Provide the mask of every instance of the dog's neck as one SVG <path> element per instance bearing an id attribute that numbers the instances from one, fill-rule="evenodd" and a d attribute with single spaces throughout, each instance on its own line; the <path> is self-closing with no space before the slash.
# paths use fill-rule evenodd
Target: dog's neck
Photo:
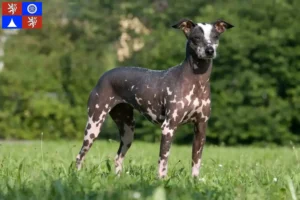
<path id="1" fill-rule="evenodd" d="M 185 59 L 183 63 L 182 64 L 183 68 L 183 72 L 184 76 L 188 76 L 189 78 L 197 80 L 203 82 L 208 82 L 208 80 L 209 80 L 212 68 L 212 63 L 213 63 L 212 59 L 202 59 L 196 58 L 196 57 L 189 54 L 187 54 Z"/>

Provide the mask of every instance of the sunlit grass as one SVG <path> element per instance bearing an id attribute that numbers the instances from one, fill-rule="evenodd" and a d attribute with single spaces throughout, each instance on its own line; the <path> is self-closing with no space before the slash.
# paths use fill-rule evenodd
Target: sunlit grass
<path id="1" fill-rule="evenodd" d="M 268 148 L 242 147 L 237 148 L 206 146 L 204 152 L 203 164 L 199 179 L 191 179 L 191 146 L 172 146 L 169 164 L 169 176 L 164 180 L 157 180 L 157 167 L 159 144 L 151 144 L 139 142 L 134 142 L 125 160 L 123 173 L 119 178 L 115 176 L 113 160 L 119 144 L 115 141 L 107 142 L 97 140 L 86 158 L 83 169 L 78 172 L 72 164 L 81 146 L 81 142 L 71 142 L 67 141 L 53 142 L 28 142 L 2 142 L 0 146 L 0 199 L 160 199 L 249 199 L 296 199 L 299 195 L 300 171 L 297 148 L 280 147 Z"/>

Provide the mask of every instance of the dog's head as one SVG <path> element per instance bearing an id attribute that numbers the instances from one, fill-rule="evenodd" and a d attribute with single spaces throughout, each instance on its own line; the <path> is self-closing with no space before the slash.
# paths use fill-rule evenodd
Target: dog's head
<path id="1" fill-rule="evenodd" d="M 226 30 L 235 27 L 234 26 L 222 20 L 218 20 L 212 23 L 195 23 L 188 19 L 182 19 L 174 25 L 172 27 L 177 29 L 181 29 L 184 33 L 188 41 L 187 44 L 187 49 L 188 53 L 192 54 L 200 59 L 212 59 L 216 57 L 216 52 L 218 45 L 220 35 Z"/>

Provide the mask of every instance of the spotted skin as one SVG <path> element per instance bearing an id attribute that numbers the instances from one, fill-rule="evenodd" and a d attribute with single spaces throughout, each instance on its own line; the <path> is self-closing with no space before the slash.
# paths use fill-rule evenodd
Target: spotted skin
<path id="1" fill-rule="evenodd" d="M 134 124 L 133 109 L 136 109 L 150 121 L 161 126 L 162 131 L 158 165 L 158 177 L 163 178 L 167 176 L 168 166 L 168 159 L 170 154 L 171 146 L 174 137 L 178 126 L 183 124 L 190 123 L 194 123 L 194 137 L 192 151 L 192 176 L 197 177 L 200 171 L 203 148 L 205 143 L 205 134 L 208 120 L 211 112 L 210 85 L 209 79 L 212 69 L 212 61 L 215 56 L 210 55 L 206 55 L 206 51 L 207 45 L 212 45 L 216 51 L 219 35 L 233 26 L 224 21 L 218 21 L 214 23 L 208 24 L 203 23 L 197 24 L 189 20 L 181 20 L 172 27 L 182 30 L 187 38 L 186 51 L 186 58 L 179 66 L 172 67 L 167 70 L 152 70 L 136 67 L 121 67 L 113 69 L 103 74 L 94 88 L 90 95 L 88 103 L 88 118 L 82 147 L 76 158 L 77 169 L 80 169 L 85 156 L 98 136 L 104 121 L 108 114 L 109 114 L 118 127 L 120 136 L 120 145 L 115 158 L 115 168 L 118 175 L 121 173 L 123 160 L 132 143 L 134 136 Z"/>
<path id="2" fill-rule="evenodd" d="M 78 170 L 80 170 L 82 166 L 82 163 L 85 157 L 85 156 L 93 144 L 93 143 L 98 136 L 101 130 L 102 125 L 105 120 L 107 115 L 110 111 L 111 107 L 115 106 L 118 101 L 114 101 L 114 100 L 106 97 L 100 93 L 100 94 L 95 90 L 93 90 L 90 95 L 88 102 L 88 118 L 85 130 L 84 141 L 83 139 L 83 144 L 79 153 L 76 158 L 76 165 Z M 106 103 L 101 103 L 98 99 L 103 97 L 104 99 L 106 98 Z"/>

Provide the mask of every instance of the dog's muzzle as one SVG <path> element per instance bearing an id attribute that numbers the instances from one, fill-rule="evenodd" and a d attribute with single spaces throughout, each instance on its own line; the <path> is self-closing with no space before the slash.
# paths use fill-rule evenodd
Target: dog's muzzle
<path id="1" fill-rule="evenodd" d="M 208 46 L 207 48 L 206 46 L 205 53 L 206 55 L 210 57 L 213 57 L 214 55 L 214 48 L 212 46 Z"/>

